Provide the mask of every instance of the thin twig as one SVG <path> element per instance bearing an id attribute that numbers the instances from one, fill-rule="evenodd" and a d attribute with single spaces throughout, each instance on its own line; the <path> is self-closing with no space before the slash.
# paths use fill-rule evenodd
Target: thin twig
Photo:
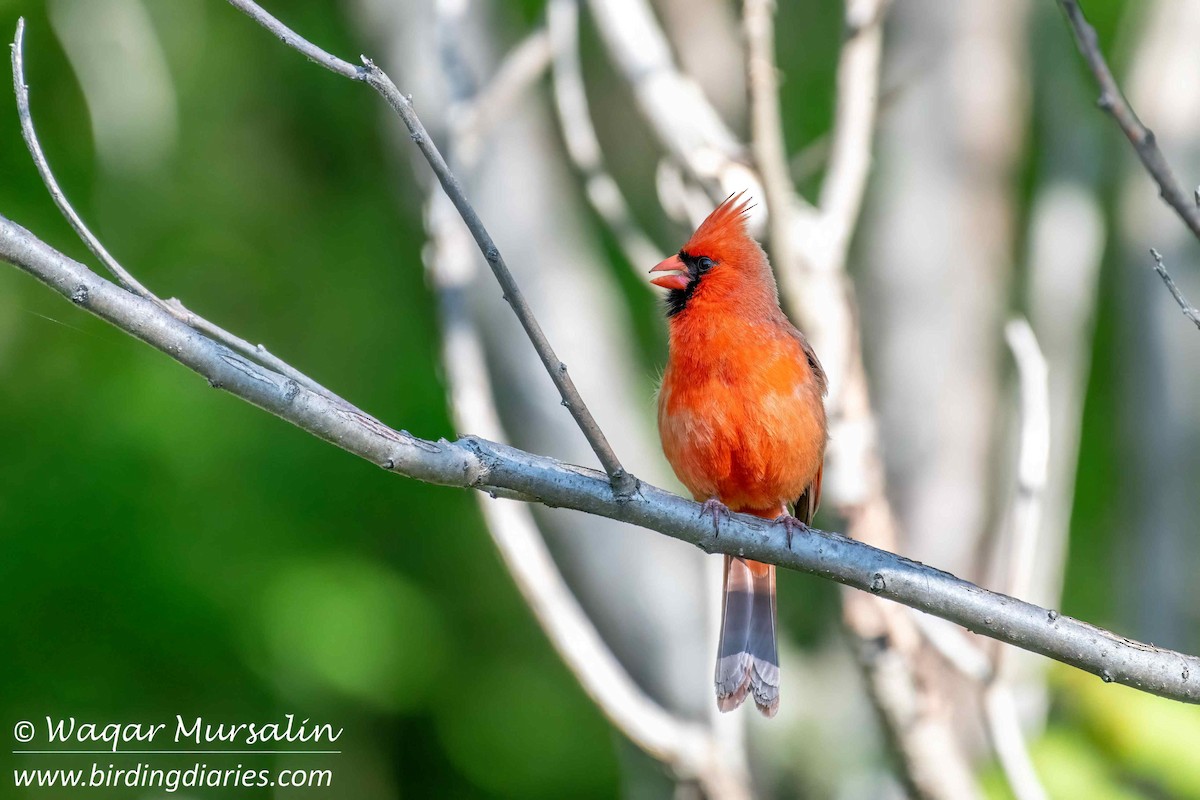
<path id="1" fill-rule="evenodd" d="M 1141 121 L 1121 91 L 1101 50 L 1095 29 L 1087 22 L 1077 0 L 1058 0 L 1065 13 L 1077 45 L 1100 89 L 1099 106 L 1110 114 L 1130 142 L 1147 171 L 1159 187 L 1161 198 L 1172 207 L 1196 238 L 1200 238 L 1200 208 L 1181 188 L 1164 155 L 1158 147 L 1155 136 Z"/>
<path id="2" fill-rule="evenodd" d="M 746 66 L 751 128 L 751 150 L 762 180 L 768 215 L 769 246 L 777 269 L 790 269 L 794 259 L 791 205 L 797 195 L 791 180 L 779 99 L 778 72 L 775 54 L 774 18 L 776 7 L 775 0 L 745 0 L 743 8 L 743 34 L 746 45 Z"/>
<path id="3" fill-rule="evenodd" d="M 1189 303 L 1184 297 L 1167 270 L 1161 255 L 1157 250 L 1151 248 L 1150 252 L 1155 262 L 1154 268 L 1187 318 L 1200 329 L 1200 311 Z"/>
<path id="4" fill-rule="evenodd" d="M 614 496 L 607 475 L 469 436 L 454 442 L 424 440 L 388 427 L 359 410 L 343 406 L 237 354 L 193 330 L 151 302 L 130 293 L 44 243 L 27 230 L 0 215 L 0 259 L 22 269 L 76 305 L 150 345 L 206 378 L 209 382 L 337 446 L 397 474 L 440 485 L 474 489 L 595 514 L 655 530 L 711 552 L 733 554 L 818 576 L 933 614 L 990 637 L 1083 669 L 1105 679 L 1171 699 L 1200 704 L 1200 658 L 1137 642 L 1033 604 L 984 589 L 952 575 L 840 535 L 816 531 L 793 538 L 790 549 L 778 524 L 739 513 L 722 522 L 719 537 L 696 503 L 647 484 L 630 500 Z"/>
<path id="5" fill-rule="evenodd" d="M 15 37 L 10 49 L 14 89 L 22 135 L 36 167 L 54 202 L 79 237 L 123 287 L 134 293 L 163 305 L 161 301 L 117 262 L 91 232 L 75 211 L 65 196 L 51 170 L 35 130 L 30 106 L 29 89 L 24 75 L 23 44 L 25 25 L 24 18 L 18 18 Z"/>
<path id="6" fill-rule="evenodd" d="M 141 283 L 113 257 L 76 212 L 58 183 L 50 167 L 37 135 L 32 116 L 28 87 L 24 72 L 23 54 L 24 18 L 19 18 L 11 53 L 14 88 L 22 134 L 32 159 L 51 197 L 72 228 L 88 248 L 125 289 L 158 305 L 184 323 L 212 337 L 260 363 L 284 374 L 301 384 L 315 391 L 326 391 L 317 382 L 272 354 L 262 344 L 254 345 L 188 310 L 176 299 L 162 300 Z M 342 400 L 331 394 L 332 399 Z"/>
<path id="7" fill-rule="evenodd" d="M 251 0 L 229 0 L 230 4 L 243 12 L 314 62 L 337 74 L 369 85 L 383 97 L 401 119 L 466 225 L 500 285 L 505 299 L 513 310 L 559 392 L 564 406 L 568 409 L 607 473 L 617 496 L 627 499 L 636 493 L 639 481 L 624 469 L 601 429 L 580 395 L 563 362 L 558 358 L 492 238 L 415 111 L 411 99 L 400 91 L 384 71 L 364 55 L 361 67 L 357 67 L 326 52 L 294 32 Z"/>
<path id="8" fill-rule="evenodd" d="M 547 21 L 553 52 L 553 95 L 557 114 L 568 155 L 584 179 L 585 193 L 591 206 L 609 227 L 629 264 L 642 276 L 646 268 L 661 260 L 661 251 L 638 225 L 619 186 L 605 167 L 603 155 L 591 118 L 579 55 L 578 0 L 550 0 L 547 10 Z M 639 284 L 650 287 L 643 279 Z"/>

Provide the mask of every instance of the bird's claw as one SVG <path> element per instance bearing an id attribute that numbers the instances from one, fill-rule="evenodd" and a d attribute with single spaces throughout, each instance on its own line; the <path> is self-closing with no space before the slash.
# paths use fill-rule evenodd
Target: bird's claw
<path id="1" fill-rule="evenodd" d="M 710 516 L 712 519 L 714 537 L 719 537 L 719 523 L 721 519 L 729 520 L 730 512 L 729 508 L 716 498 L 710 498 L 701 505 L 700 517 Z"/>
<path id="2" fill-rule="evenodd" d="M 789 514 L 783 514 L 775 519 L 775 523 L 783 525 L 785 532 L 787 548 L 791 550 L 793 535 L 797 532 L 806 533 L 810 530 L 809 526 L 797 518 Z"/>

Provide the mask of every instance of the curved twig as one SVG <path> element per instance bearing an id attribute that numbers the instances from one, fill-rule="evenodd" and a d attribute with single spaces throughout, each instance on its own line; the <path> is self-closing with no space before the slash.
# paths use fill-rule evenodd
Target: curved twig
<path id="1" fill-rule="evenodd" d="M 18 21 L 14 41 L 11 46 L 11 56 L 14 87 L 22 135 L 34 163 L 52 199 L 72 228 L 88 248 L 125 289 L 155 303 L 184 323 L 203 332 L 262 364 L 280 372 L 314 391 L 329 392 L 314 380 L 272 354 L 262 344 L 254 345 L 192 312 L 176 299 L 163 300 L 142 284 L 113 257 L 76 212 L 55 178 L 42 148 L 33 122 L 28 87 L 24 74 L 23 45 L 25 23 L 22 17 Z M 329 394 L 331 398 L 344 402 L 335 395 Z"/>

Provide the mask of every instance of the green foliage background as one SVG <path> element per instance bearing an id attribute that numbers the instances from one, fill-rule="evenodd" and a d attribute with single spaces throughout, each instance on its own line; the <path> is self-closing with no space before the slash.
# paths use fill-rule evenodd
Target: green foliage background
<path id="1" fill-rule="evenodd" d="M 332 797 L 608 797 L 621 793 L 620 767 L 633 757 L 570 678 L 530 619 L 494 553 L 469 494 L 394 478 L 216 390 L 166 358 L 78 310 L 13 268 L 0 268 L 0 736 L 17 720 L 60 716 L 133 722 L 201 715 L 216 722 L 275 718 L 287 712 L 345 726 Z M 378 97 L 311 66 L 219 1 L 148 1 L 174 80 L 179 116 L 179 144 L 161 170 L 139 177 L 105 173 L 95 156 L 84 96 L 39 1 L 0 0 L 0 31 L 12 31 L 18 14 L 27 17 L 27 69 L 43 144 L 69 196 L 111 250 L 149 286 L 276 353 L 375 415 L 425 437 L 453 436 L 436 362 L 434 307 L 421 270 L 420 192 L 414 178 L 387 179 L 397 158 L 382 135 Z M 1055 797 L 1200 797 L 1200 720 L 1194 710 L 1092 683 L 1064 670 L 1056 673 L 1054 723 L 1035 753 Z M 1107 265 L 1064 611 L 1106 626 L 1127 622 L 1104 587 L 1114 570 L 1119 444 L 1103 434 L 1113 414 L 1111 263 Z M 1035 110 L 1064 91 L 1083 109 L 1069 123 L 1088 132 L 1100 190 L 1111 198 L 1126 147 L 1088 107 L 1090 91 L 1052 2 L 1034 14 L 1035 114 L 1022 181 L 1027 194 L 1055 165 L 1037 157 L 1042 144 L 1057 134 Z M 781 48 L 789 145 L 797 151 L 829 129 L 841 4 L 822 0 L 781 4 L 780 31 L 804 31 L 805 46 Z M 15 108 L 0 92 L 0 212 L 87 264 L 93 261 L 54 209 L 20 141 Z M 287 3 L 289 22 L 336 53 L 366 50 L 337 3 Z M 1109 47 L 1136 21 L 1136 3 L 1093 0 L 1087 8 Z M 812 606 L 828 607 L 832 594 L 809 583 L 783 610 L 785 620 L 809 629 Z M 523 0 L 501 13 L 513 38 L 541 21 L 539 0 Z M 662 356 L 661 328 L 649 304 L 640 302 L 648 371 Z M 584 42 L 589 72 L 608 72 L 594 40 Z M 0 773 L 0 796 L 42 797 L 15 791 Z M 623 102 L 611 89 L 598 102 Z"/>

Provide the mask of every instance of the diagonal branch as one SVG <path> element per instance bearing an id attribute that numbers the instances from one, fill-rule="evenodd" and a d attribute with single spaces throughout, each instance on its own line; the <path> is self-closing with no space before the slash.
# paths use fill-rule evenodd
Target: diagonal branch
<path id="1" fill-rule="evenodd" d="M 1155 262 L 1154 269 L 1161 278 L 1185 316 L 1200 329 L 1200 310 L 1190 304 L 1185 298 L 1166 268 L 1161 254 L 1156 249 L 1151 249 L 1150 252 Z"/>
<path id="2" fill-rule="evenodd" d="M 790 550 L 778 524 L 734 513 L 715 536 L 711 522 L 700 515 L 700 505 L 645 483 L 630 499 L 615 495 L 606 475 L 476 438 L 430 441 L 388 427 L 361 410 L 342 405 L 238 354 L 187 326 L 150 301 L 131 294 L 41 241 L 26 229 L 0 215 L 0 259 L 27 272 L 75 304 L 163 352 L 219 387 L 342 449 L 398 474 L 439 485 L 475 489 L 508 497 L 596 514 L 660 532 L 714 553 L 734 554 L 818 576 L 941 617 L 979 633 L 1095 674 L 1105 680 L 1183 702 L 1200 703 L 1200 658 L 1133 641 L 1051 610 L 984 589 L 952 575 L 843 536 L 817 531 L 794 538 Z"/>
<path id="3" fill-rule="evenodd" d="M 472 235 L 501 287 L 504 297 L 516 315 L 559 392 L 564 406 L 568 409 L 611 479 L 613 490 L 619 497 L 628 497 L 637 492 L 637 479 L 625 471 L 598 424 L 580 395 L 563 362 L 559 360 L 491 236 L 466 196 L 459 182 L 416 114 L 411 98 L 401 92 L 387 75 L 368 58 L 362 57 L 363 66 L 356 66 L 331 55 L 294 32 L 251 0 L 229 0 L 230 4 L 245 13 L 289 46 L 297 50 L 314 62 L 337 74 L 369 85 L 383 97 L 401 119 Z"/>
<path id="4" fill-rule="evenodd" d="M 451 126 L 456 144 L 449 149 L 460 162 L 472 162 L 478 159 L 484 141 L 499 121 L 511 108 L 515 99 L 529 87 L 540 79 L 551 63 L 551 37 L 546 29 L 538 29 L 528 35 L 510 50 L 480 93 L 453 120 Z"/>
<path id="5" fill-rule="evenodd" d="M 1122 93 L 1100 48 L 1096 31 L 1087 21 L 1077 0 L 1059 0 L 1059 4 L 1064 11 L 1078 47 L 1101 91 L 1098 105 L 1110 114 L 1130 142 L 1149 175 L 1158 185 L 1162 199 L 1171 206 L 1196 237 L 1200 240 L 1200 208 L 1182 190 L 1164 155 L 1158 146 L 1153 132 L 1144 125 Z"/>

